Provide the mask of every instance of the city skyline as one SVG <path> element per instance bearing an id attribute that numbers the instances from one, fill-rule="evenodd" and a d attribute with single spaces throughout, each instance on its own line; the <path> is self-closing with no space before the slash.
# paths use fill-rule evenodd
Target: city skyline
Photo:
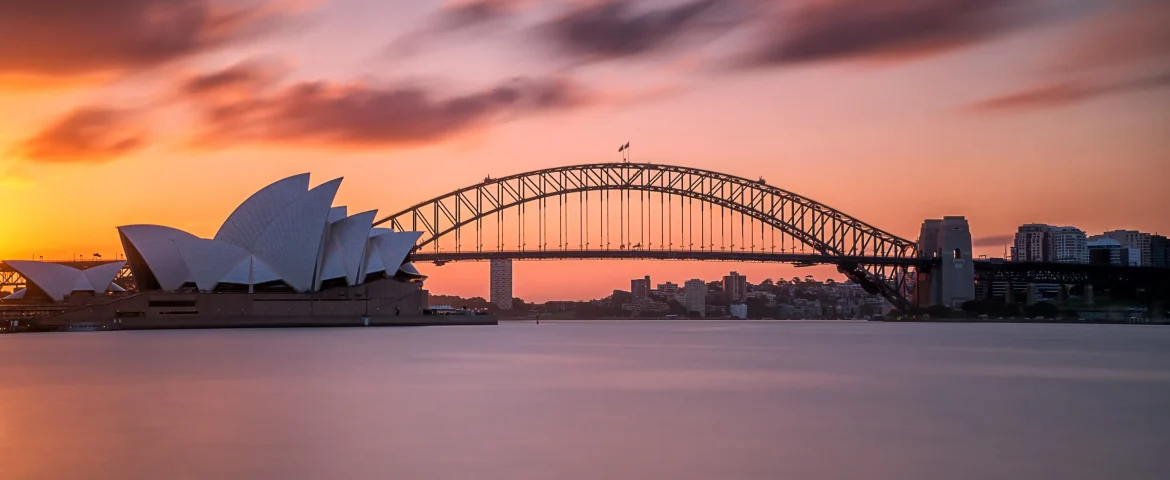
<path id="1" fill-rule="evenodd" d="M 164 5 L 154 0 L 117 0 L 96 12 L 88 2 L 61 0 L 41 13 L 69 35 L 0 42 L 0 242 L 0 259 L 66 259 L 80 253 L 121 254 L 115 224 L 163 223 L 206 238 L 256 184 L 307 170 L 319 178 L 348 177 L 337 202 L 357 211 L 391 211 L 491 177 L 557 165 L 620 160 L 615 148 L 630 142 L 632 159 L 705 168 L 757 179 L 821 201 L 903 238 L 914 238 L 921 220 L 955 214 L 970 219 L 977 255 L 1001 256 L 1021 223 L 1072 225 L 1091 233 L 1127 229 L 1170 233 L 1167 215 L 1170 142 L 1159 127 L 1168 102 L 1165 25 L 1170 15 L 1166 2 L 1103 1 L 1053 7 L 1043 2 L 1019 2 L 1020 8 L 973 0 L 953 12 L 908 0 L 889 1 L 885 13 L 856 7 L 876 2 L 793 2 L 791 9 L 763 7 L 750 1 L 544 3 L 504 0 L 469 2 L 244 2 L 264 7 L 238 12 L 235 24 L 217 16 L 220 2 L 189 0 L 169 18 L 191 20 L 169 48 L 144 52 L 136 42 L 161 34 L 145 13 Z M 593 295 L 645 272 L 656 278 L 709 278 L 735 269 L 750 277 L 833 276 L 833 267 L 632 261 L 516 262 L 514 295 L 535 300 Z M 432 292 L 487 295 L 487 262 L 426 267 Z M 899 34 L 866 27 L 865 45 L 838 42 L 837 32 L 865 28 L 865 15 L 886 15 Z M 36 36 L 13 22 L 0 5 L 0 31 Z M 785 26 L 777 38 L 759 38 L 766 21 Z M 964 34 L 931 35 L 938 25 L 968 26 Z M 608 42 L 576 43 L 568 31 L 597 35 Z M 820 32 L 828 45 L 800 43 Z"/>

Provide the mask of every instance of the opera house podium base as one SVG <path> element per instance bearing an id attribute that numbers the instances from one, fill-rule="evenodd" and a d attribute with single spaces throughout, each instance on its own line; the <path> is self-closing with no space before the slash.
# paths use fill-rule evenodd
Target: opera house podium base
<path id="1" fill-rule="evenodd" d="M 96 302 L 52 316 L 40 319 L 32 326 L 32 330 L 51 331 L 170 329 L 382 326 L 496 325 L 496 317 L 487 315 L 424 315 L 427 293 L 418 282 L 401 282 L 390 278 L 357 286 L 332 288 L 313 293 L 188 293 L 146 292 L 105 302 Z"/>

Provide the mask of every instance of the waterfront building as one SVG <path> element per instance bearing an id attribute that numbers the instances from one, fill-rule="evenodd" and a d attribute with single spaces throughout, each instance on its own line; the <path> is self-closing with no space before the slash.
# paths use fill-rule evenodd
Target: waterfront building
<path id="1" fill-rule="evenodd" d="M 1103 233 L 1103 236 L 1113 239 L 1120 243 L 1122 247 L 1135 250 L 1129 257 L 1140 266 L 1152 266 L 1151 243 L 1152 234 L 1140 232 L 1135 230 L 1116 230 Z"/>
<path id="2" fill-rule="evenodd" d="M 1150 266 L 1160 268 L 1170 268 L 1170 241 L 1166 236 L 1158 235 L 1150 235 Z"/>
<path id="3" fill-rule="evenodd" d="M 490 263 L 490 302 L 494 304 L 501 310 L 510 310 L 513 306 L 512 286 L 513 276 L 511 259 L 492 259 Z"/>
<path id="4" fill-rule="evenodd" d="M 672 298 L 679 293 L 680 290 L 678 285 L 671 282 L 667 282 L 663 284 L 658 284 L 656 288 L 658 294 L 668 298 Z"/>
<path id="5" fill-rule="evenodd" d="M 741 302 L 746 299 L 747 287 L 747 283 L 746 276 L 743 276 L 732 270 L 728 276 L 724 276 L 722 285 L 724 294 L 724 298 L 726 302 Z"/>
<path id="6" fill-rule="evenodd" d="M 707 284 L 698 279 L 692 279 L 684 283 L 684 300 L 683 304 L 688 312 L 697 312 L 704 316 L 706 312 L 706 298 L 708 293 Z"/>
<path id="7" fill-rule="evenodd" d="M 1089 263 L 1101 265 L 1121 265 L 1123 264 L 1121 243 L 1116 240 L 1102 236 L 1094 236 L 1086 242 L 1086 246 L 1089 253 Z"/>
<path id="8" fill-rule="evenodd" d="M 1085 232 L 1077 228 L 1069 226 L 1051 227 L 1050 234 L 1052 245 L 1050 249 L 1052 256 L 1051 261 L 1062 263 L 1070 263 L 1085 264 L 1089 263 L 1089 255 L 1086 243 L 1087 239 Z"/>
<path id="9" fill-rule="evenodd" d="M 738 302 L 729 304 L 728 308 L 729 314 L 732 318 L 743 319 L 747 319 L 747 307 L 746 303 Z"/>
<path id="10" fill-rule="evenodd" d="M 649 276 L 646 276 L 642 279 L 635 279 L 631 280 L 631 295 L 635 298 L 648 298 L 650 294 L 650 286 L 651 284 Z"/>
<path id="11" fill-rule="evenodd" d="M 1018 262 L 1047 262 L 1052 260 L 1051 250 L 1052 246 L 1052 231 L 1050 225 L 1038 224 L 1027 224 L 1019 227 L 1014 239 L 1012 260 Z"/>
<path id="12" fill-rule="evenodd" d="M 382 278 L 401 276 L 419 277 L 418 271 L 404 261 L 422 232 L 402 232 L 373 227 L 376 209 L 347 216 L 346 206 L 331 206 L 342 179 L 334 179 L 310 189 L 308 173 L 289 177 L 268 185 L 245 200 L 226 219 L 213 238 L 205 239 L 172 227 L 140 224 L 116 227 L 127 258 L 125 262 L 113 262 L 83 270 L 48 263 L 19 261 L 6 262 L 25 276 L 30 285 L 23 295 L 25 300 L 38 298 L 55 301 L 80 293 L 101 294 L 116 291 L 110 284 L 124 264 L 128 266 L 139 292 L 201 293 L 226 292 L 314 293 L 333 286 L 355 286 Z"/>

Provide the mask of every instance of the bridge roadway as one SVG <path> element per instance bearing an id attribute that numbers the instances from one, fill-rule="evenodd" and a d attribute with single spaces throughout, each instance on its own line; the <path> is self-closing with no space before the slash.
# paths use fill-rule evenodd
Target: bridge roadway
<path id="1" fill-rule="evenodd" d="M 875 256 L 847 256 L 795 253 L 741 252 L 686 250 L 671 250 L 636 249 L 632 250 L 554 250 L 442 252 L 430 253 L 416 251 L 410 255 L 408 261 L 441 264 L 459 261 L 481 261 L 497 259 L 536 260 L 597 259 L 643 259 L 666 260 L 707 260 L 741 262 L 770 262 L 795 264 L 801 266 L 822 264 L 851 265 L 921 266 L 931 264 L 933 260 L 916 258 Z"/>

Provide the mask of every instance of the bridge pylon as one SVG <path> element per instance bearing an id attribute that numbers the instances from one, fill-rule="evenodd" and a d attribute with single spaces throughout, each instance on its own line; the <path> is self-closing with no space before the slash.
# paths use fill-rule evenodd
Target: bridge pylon
<path id="1" fill-rule="evenodd" d="M 922 225 L 919 240 L 919 255 L 925 259 L 938 260 L 930 269 L 919 273 L 918 290 L 918 302 L 920 307 L 939 305 L 960 309 L 964 302 L 975 299 L 975 277 L 972 238 L 968 221 L 962 216 L 946 216 L 941 219 L 926 219 Z"/>

